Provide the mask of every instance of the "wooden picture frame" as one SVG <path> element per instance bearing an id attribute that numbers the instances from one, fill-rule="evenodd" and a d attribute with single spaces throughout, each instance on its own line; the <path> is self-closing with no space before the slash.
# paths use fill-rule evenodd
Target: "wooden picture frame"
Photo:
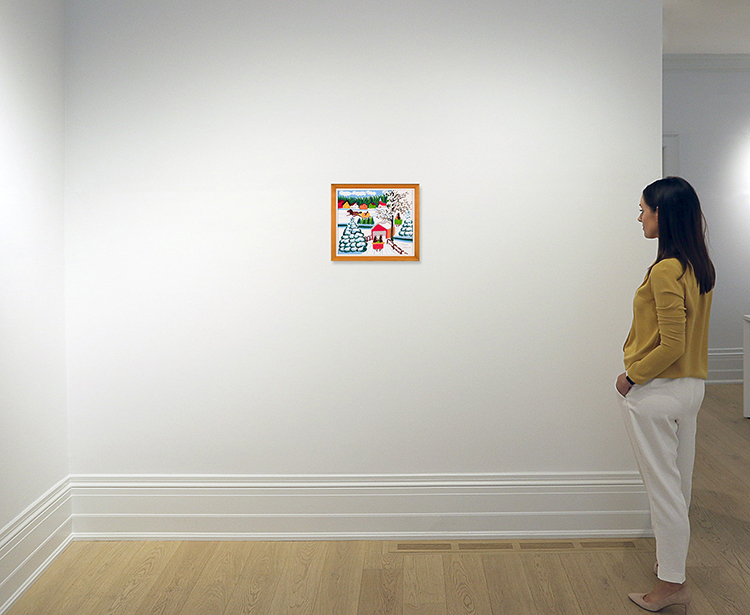
<path id="1" fill-rule="evenodd" d="M 332 227 L 331 238 L 331 261 L 419 261 L 419 184 L 331 184 Z"/>

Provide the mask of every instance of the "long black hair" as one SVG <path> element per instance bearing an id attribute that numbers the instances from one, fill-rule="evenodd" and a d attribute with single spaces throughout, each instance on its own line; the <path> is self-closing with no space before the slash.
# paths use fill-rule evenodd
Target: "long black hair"
<path id="1" fill-rule="evenodd" d="M 677 258 L 685 271 L 689 266 L 694 272 L 701 294 L 707 293 L 714 287 L 716 274 L 714 266 L 709 256 L 705 239 L 706 224 L 697 194 L 691 185 L 685 180 L 679 177 L 666 177 L 650 184 L 643 190 L 643 199 L 646 205 L 658 213 L 658 249 L 655 264 L 665 259 Z"/>

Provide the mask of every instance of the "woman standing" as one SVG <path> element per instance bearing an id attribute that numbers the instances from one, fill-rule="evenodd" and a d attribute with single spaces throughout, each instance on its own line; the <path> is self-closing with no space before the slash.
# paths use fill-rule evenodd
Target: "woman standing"
<path id="1" fill-rule="evenodd" d="M 658 238 L 657 258 L 634 296 L 632 327 L 624 346 L 625 371 L 617 378 L 616 388 L 623 397 L 623 408 L 626 426 L 649 498 L 652 524 L 656 539 L 657 561 L 655 568 L 659 581 L 648 594 L 630 594 L 630 599 L 644 609 L 654 612 L 671 605 L 684 605 L 687 614 L 692 592 L 686 585 L 685 571 L 690 535 L 688 512 L 690 504 L 697 415 L 703 399 L 707 367 L 708 328 L 715 272 L 705 244 L 705 223 L 697 195 L 689 182 L 677 177 L 666 177 L 647 186 L 642 195 L 640 220 L 646 238 Z"/>

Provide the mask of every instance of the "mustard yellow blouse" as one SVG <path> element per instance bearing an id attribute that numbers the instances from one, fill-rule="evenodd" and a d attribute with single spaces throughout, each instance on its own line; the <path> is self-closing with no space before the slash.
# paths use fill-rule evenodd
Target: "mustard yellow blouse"
<path id="1" fill-rule="evenodd" d="M 683 274 L 683 267 L 677 259 L 672 258 L 663 260 L 653 266 L 650 273 L 636 292 L 633 305 L 633 320 L 630 332 L 624 346 L 624 362 L 628 377 L 637 384 L 643 384 L 653 378 L 673 378 L 690 377 L 707 379 L 708 330 L 712 298 L 712 291 L 701 296 L 695 276 L 690 268 Z"/>

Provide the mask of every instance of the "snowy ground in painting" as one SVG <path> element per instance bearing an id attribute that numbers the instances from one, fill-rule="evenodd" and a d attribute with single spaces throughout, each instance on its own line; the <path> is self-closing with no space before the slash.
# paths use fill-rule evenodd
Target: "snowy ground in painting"
<path id="1" fill-rule="evenodd" d="M 370 241 L 372 228 L 377 225 L 377 221 L 372 225 L 358 225 L 364 236 L 368 240 L 365 252 L 340 252 L 340 240 L 348 225 L 351 224 L 352 218 L 345 210 L 339 210 L 338 215 L 338 221 L 336 241 L 337 251 L 337 255 L 358 257 L 365 256 L 413 256 L 414 253 L 413 240 L 399 238 L 400 227 L 396 230 L 395 244 L 405 252 L 401 253 L 395 250 L 387 242 L 380 251 L 373 249 L 371 239 Z"/>
<path id="2" fill-rule="evenodd" d="M 386 243 L 381 251 L 377 251 L 372 248 L 371 242 L 368 242 L 367 248 L 365 252 L 339 252 L 337 248 L 337 256 L 351 256 L 355 257 L 370 256 L 413 256 L 413 242 L 409 241 L 401 241 L 396 238 L 396 243 L 405 253 L 403 254 L 395 251 Z"/>

